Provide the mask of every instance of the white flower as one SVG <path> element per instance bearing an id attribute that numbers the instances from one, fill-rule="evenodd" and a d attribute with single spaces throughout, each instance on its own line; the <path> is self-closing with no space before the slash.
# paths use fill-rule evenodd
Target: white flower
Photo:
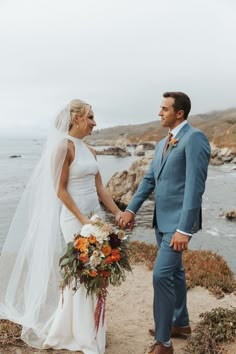
<path id="1" fill-rule="evenodd" d="M 98 242 L 101 244 L 105 241 L 109 240 L 107 239 L 109 238 L 105 235 L 101 233 L 101 234 L 96 237 Z"/>
<path id="2" fill-rule="evenodd" d="M 96 234 L 95 234 L 97 241 L 101 244 L 105 241 L 109 240 L 108 239 L 109 233 L 108 231 L 102 231 L 100 228 L 96 227 Z"/>
<path id="3" fill-rule="evenodd" d="M 98 215 L 96 214 L 95 214 L 89 219 L 93 222 L 95 222 L 100 219 Z"/>
<path id="4" fill-rule="evenodd" d="M 102 241 L 106 241 L 108 240 L 109 232 L 110 231 L 105 231 L 100 228 L 99 226 L 95 225 L 93 225 L 92 235 L 96 237 L 97 240 L 100 244 L 104 242 Z"/>
<path id="5" fill-rule="evenodd" d="M 93 250 L 93 255 L 94 257 L 98 257 L 99 255 L 99 253 L 96 249 L 94 252 Z"/>
<path id="6" fill-rule="evenodd" d="M 103 243 L 103 241 L 107 241 L 108 239 L 109 232 L 101 230 L 102 229 L 97 226 L 92 224 L 85 224 L 82 228 L 80 234 L 80 235 L 84 237 L 95 236 L 97 240 L 99 243 Z"/>
<path id="7" fill-rule="evenodd" d="M 123 230 L 119 230 L 117 233 L 118 238 L 122 240 L 122 239 L 126 239 L 127 238 L 124 231 Z"/>
<path id="8" fill-rule="evenodd" d="M 101 257 L 100 257 L 93 255 L 90 257 L 89 264 L 93 267 L 95 267 L 100 264 L 102 260 Z"/>
<path id="9" fill-rule="evenodd" d="M 95 232 L 95 226 L 91 224 L 85 224 L 82 228 L 80 232 L 80 235 L 84 237 L 88 237 L 92 235 L 96 236 L 94 232 Z"/>

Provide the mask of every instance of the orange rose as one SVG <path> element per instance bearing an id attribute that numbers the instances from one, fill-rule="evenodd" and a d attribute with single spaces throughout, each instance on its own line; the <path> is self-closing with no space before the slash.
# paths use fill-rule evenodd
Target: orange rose
<path id="1" fill-rule="evenodd" d="M 74 247 L 79 250 L 80 246 L 81 246 L 82 240 L 83 239 L 79 238 L 75 241 Z"/>
<path id="2" fill-rule="evenodd" d="M 84 263 L 88 261 L 88 255 L 85 253 L 81 253 L 79 257 L 79 261 L 80 260 Z"/>
<path id="3" fill-rule="evenodd" d="M 108 256 L 105 261 L 107 265 L 108 264 L 114 262 L 113 258 L 110 256 Z"/>
<path id="4" fill-rule="evenodd" d="M 96 243 L 96 237 L 94 236 L 90 236 L 88 237 L 88 241 L 91 245 L 92 244 Z"/>
<path id="5" fill-rule="evenodd" d="M 75 246 L 74 246 L 77 250 L 81 250 L 88 247 L 89 244 L 87 239 L 83 238 L 78 238 L 76 241 Z"/>
<path id="6" fill-rule="evenodd" d="M 120 254 L 115 254 L 117 255 L 113 255 L 110 257 L 114 260 L 112 261 L 119 261 L 121 258 Z"/>
<path id="7" fill-rule="evenodd" d="M 95 270 L 91 270 L 90 269 L 89 274 L 91 277 L 96 277 L 97 275 L 97 271 Z"/>
<path id="8" fill-rule="evenodd" d="M 103 246 L 101 250 L 106 257 L 110 255 L 111 254 L 111 250 L 112 250 L 110 246 L 109 245 L 107 246 Z"/>
<path id="9" fill-rule="evenodd" d="M 88 253 L 88 249 L 87 245 L 83 245 L 80 247 L 80 251 L 83 253 Z"/>
<path id="10" fill-rule="evenodd" d="M 119 249 L 112 249 L 111 253 L 113 254 L 111 255 L 115 255 L 120 254 L 120 253 Z"/>

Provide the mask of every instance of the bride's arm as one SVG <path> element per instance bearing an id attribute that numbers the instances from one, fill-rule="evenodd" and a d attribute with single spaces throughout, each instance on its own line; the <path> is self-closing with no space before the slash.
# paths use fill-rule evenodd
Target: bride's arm
<path id="1" fill-rule="evenodd" d="M 107 208 L 116 216 L 118 216 L 121 212 L 121 211 L 115 203 L 112 198 L 110 194 L 104 185 L 103 186 L 102 179 L 100 173 L 101 172 L 98 172 L 95 179 L 97 192 L 100 199 Z"/>
<path id="2" fill-rule="evenodd" d="M 95 178 L 95 182 L 98 196 L 99 196 L 99 198 L 108 209 L 109 210 L 115 215 L 116 219 L 118 218 L 119 219 L 122 212 L 115 203 L 112 198 L 110 194 L 106 188 L 103 184 L 100 172 L 98 171 Z M 90 150 L 96 159 L 96 152 L 90 147 L 92 146 L 87 145 L 87 146 Z"/>
<path id="3" fill-rule="evenodd" d="M 59 198 L 62 202 L 76 217 L 81 223 L 81 224 L 85 224 L 90 223 L 90 220 L 82 214 L 74 201 L 71 196 L 67 189 L 68 180 L 69 174 L 69 167 L 72 160 L 70 148 L 69 144 L 68 143 L 68 148 L 65 160 L 63 165 L 57 194 Z"/>

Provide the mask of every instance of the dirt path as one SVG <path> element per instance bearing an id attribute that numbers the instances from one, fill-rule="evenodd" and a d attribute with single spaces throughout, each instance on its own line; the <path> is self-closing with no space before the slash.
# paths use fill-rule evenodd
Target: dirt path
<path id="1" fill-rule="evenodd" d="M 107 343 L 106 354 L 144 354 L 148 353 L 148 348 L 153 342 L 152 338 L 148 333 L 148 328 L 152 327 L 153 323 L 152 318 L 152 272 L 147 271 L 146 267 L 138 266 L 133 267 L 133 274 L 129 274 L 126 281 L 119 287 L 111 287 L 107 304 Z M 236 306 L 236 295 L 227 295 L 222 299 L 218 300 L 205 289 L 199 287 L 190 290 L 188 293 L 188 306 L 190 315 L 191 325 L 193 328 L 199 320 L 199 314 L 210 310 L 216 307 L 227 307 Z M 6 354 L 11 353 L 18 354 L 45 353 L 51 353 L 55 354 L 64 353 L 79 353 L 79 352 L 57 351 L 48 350 L 41 351 L 30 348 L 15 348 L 10 351 L 5 348 L 0 350 L 0 354 Z M 175 354 L 186 354 L 183 350 L 186 344 L 185 340 L 173 339 Z M 229 346 L 229 354 L 236 354 L 236 343 Z"/>

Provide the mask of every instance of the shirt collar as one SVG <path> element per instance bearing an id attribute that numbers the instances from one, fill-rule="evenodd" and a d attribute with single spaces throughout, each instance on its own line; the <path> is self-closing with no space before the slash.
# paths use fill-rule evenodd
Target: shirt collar
<path id="1" fill-rule="evenodd" d="M 179 132 L 184 125 L 188 124 L 187 120 L 185 120 L 182 122 L 172 130 L 168 132 L 171 133 L 173 136 L 174 138 Z"/>

